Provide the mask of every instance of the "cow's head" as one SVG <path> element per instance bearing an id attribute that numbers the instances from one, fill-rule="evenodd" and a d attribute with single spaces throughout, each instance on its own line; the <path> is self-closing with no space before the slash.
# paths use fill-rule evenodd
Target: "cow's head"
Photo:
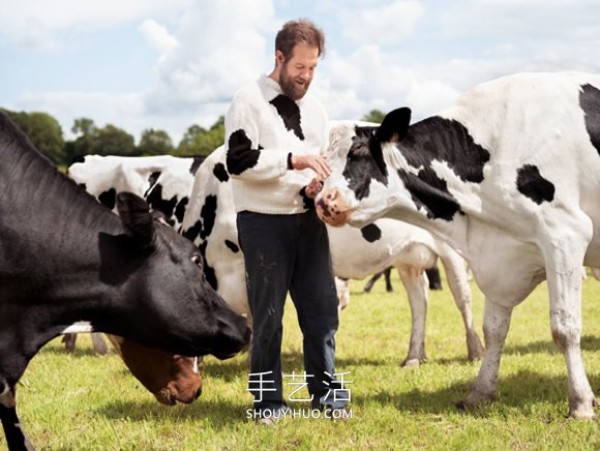
<path id="1" fill-rule="evenodd" d="M 198 250 L 190 241 L 176 233 L 172 228 L 154 219 L 146 202 L 141 198 L 130 193 L 120 193 L 117 198 L 118 212 L 127 233 L 119 235 L 100 234 L 99 246 L 101 263 L 100 278 L 104 283 L 115 287 L 115 293 L 125 299 L 136 299 L 136 302 L 121 302 L 118 307 L 121 314 L 116 318 L 95 318 L 92 322 L 94 329 L 128 338 L 149 347 L 162 349 L 171 353 L 192 356 L 212 354 L 221 359 L 230 357 L 244 348 L 249 341 L 250 333 L 246 319 L 234 312 L 206 281 L 203 271 L 203 259 Z"/>
<path id="2" fill-rule="evenodd" d="M 198 367 L 198 357 L 186 357 L 179 355 L 172 355 L 163 351 L 146 347 L 127 339 L 111 335 L 107 335 L 131 372 L 142 384 L 146 389 L 152 393 L 161 404 L 173 405 L 177 402 L 186 403 L 191 403 L 200 396 L 202 389 L 202 379 Z"/>
<path id="3" fill-rule="evenodd" d="M 392 146 L 406 136 L 410 120 L 410 110 L 405 107 L 388 113 L 380 126 L 360 124 L 355 122 L 343 122 L 331 127 L 327 157 L 332 169 L 332 175 L 324 182 L 324 187 L 315 200 L 319 217 L 328 224 L 338 226 L 348 223 L 352 225 L 361 226 L 372 222 L 383 214 L 389 207 L 391 200 L 390 182 L 398 178 L 390 174 L 384 152 L 385 146 Z"/>

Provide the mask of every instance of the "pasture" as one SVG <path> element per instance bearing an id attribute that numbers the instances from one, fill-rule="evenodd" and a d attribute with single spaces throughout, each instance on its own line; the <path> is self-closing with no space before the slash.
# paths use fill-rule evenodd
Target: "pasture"
<path id="1" fill-rule="evenodd" d="M 238 449 L 599 449 L 600 437 L 597 421 L 577 421 L 568 419 L 566 368 L 563 358 L 551 341 L 546 284 L 542 284 L 524 303 L 515 309 L 500 370 L 499 401 L 476 411 L 460 412 L 453 404 L 466 396 L 481 363 L 467 361 L 463 326 L 444 279 L 444 290 L 430 292 L 426 345 L 429 362 L 416 369 L 403 369 L 398 365 L 407 352 L 410 327 L 409 307 L 395 271 L 393 275 L 394 293 L 385 293 L 383 281 L 378 282 L 370 294 L 362 294 L 363 281 L 351 281 L 351 305 L 341 313 L 341 325 L 337 338 L 337 372 L 350 372 L 343 377 L 350 382 L 352 418 L 342 422 L 310 418 L 285 419 L 273 427 L 260 426 L 247 419 L 246 409 L 251 408 L 251 397 L 246 391 L 246 354 L 221 362 L 209 356 L 203 365 L 204 390 L 200 399 L 189 406 L 161 407 L 128 372 L 113 350 L 106 358 L 92 355 L 89 337 L 80 336 L 77 352 L 67 356 L 59 339 L 52 341 L 34 358 L 17 388 L 20 417 L 33 442 L 41 449 L 163 450 Z M 600 396 L 600 283 L 589 276 L 584 283 L 582 351 L 594 393 Z M 303 372 L 300 336 L 292 303 L 288 301 L 285 319 L 283 360 L 285 374 Z M 481 293 L 474 287 L 474 315 L 477 327 L 481 331 L 483 301 Z M 292 409 L 308 409 L 308 403 L 291 402 Z M 294 388 L 284 380 L 284 386 L 290 393 Z M 0 436 L 0 450 L 7 446 Z"/>

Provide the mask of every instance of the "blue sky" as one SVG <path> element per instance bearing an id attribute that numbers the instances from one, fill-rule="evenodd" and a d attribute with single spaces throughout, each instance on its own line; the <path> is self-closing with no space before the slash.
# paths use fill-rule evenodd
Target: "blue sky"
<path id="1" fill-rule="evenodd" d="M 320 97 L 332 119 L 358 119 L 374 108 L 386 111 L 401 106 L 411 106 L 415 120 L 449 106 L 461 93 L 477 83 L 515 72 L 573 70 L 600 72 L 600 61 L 596 55 L 600 46 L 600 2 L 593 0 L 392 0 L 213 0 L 52 0 L 0 0 L 0 106 L 19 111 L 47 111 L 59 120 L 68 139 L 74 118 L 89 117 L 100 127 L 110 123 L 125 129 L 138 140 L 142 131 L 151 128 L 167 130 L 176 144 L 191 124 L 209 127 L 224 113 L 234 92 L 244 83 L 272 70 L 274 34 L 285 20 L 307 16 L 325 30 L 328 50 L 319 65 L 311 90 Z"/>

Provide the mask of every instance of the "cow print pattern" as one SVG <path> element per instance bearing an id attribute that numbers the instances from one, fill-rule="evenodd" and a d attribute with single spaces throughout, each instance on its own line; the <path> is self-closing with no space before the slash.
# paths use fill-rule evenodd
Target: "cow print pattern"
<path id="1" fill-rule="evenodd" d="M 518 169 L 516 183 L 518 191 L 539 205 L 540 204 L 545 201 L 550 202 L 554 199 L 555 187 L 551 182 L 542 177 L 537 166 L 527 164 Z"/>
<path id="2" fill-rule="evenodd" d="M 227 168 L 230 174 L 239 175 L 245 171 L 255 166 L 258 162 L 261 148 L 257 149 L 252 149 L 252 142 L 247 136 L 244 130 L 240 129 L 232 133 L 229 138 L 227 155 L 226 160 Z"/>
<path id="3" fill-rule="evenodd" d="M 360 230 L 363 237 L 368 242 L 372 243 L 381 239 L 382 233 L 380 228 L 375 224 L 369 224 Z"/>
<path id="4" fill-rule="evenodd" d="M 116 202 L 116 192 L 115 188 L 111 188 L 108 190 L 103 192 L 98 196 L 98 200 L 99 200 L 101 204 L 112 210 L 115 208 Z"/>
<path id="5" fill-rule="evenodd" d="M 280 94 L 269 102 L 275 107 L 275 108 L 282 119 L 287 130 L 292 130 L 297 137 L 301 140 L 305 139 L 301 126 L 301 114 L 298 105 L 290 97 Z"/>
<path id="6" fill-rule="evenodd" d="M 580 105 L 585 114 L 585 123 L 587 131 L 590 137 L 591 142 L 600 155 L 600 90 L 589 84 L 586 84 L 581 87 L 579 98 Z"/>
<path id="7" fill-rule="evenodd" d="M 213 169 L 213 175 L 221 182 L 227 182 L 229 179 L 229 175 L 225 167 L 222 163 L 216 163 Z"/>

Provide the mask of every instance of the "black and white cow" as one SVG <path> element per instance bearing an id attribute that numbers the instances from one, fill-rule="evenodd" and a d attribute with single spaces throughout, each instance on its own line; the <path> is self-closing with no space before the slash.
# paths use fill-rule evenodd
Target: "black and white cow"
<path id="1" fill-rule="evenodd" d="M 172 228 L 153 219 L 146 202 L 133 194 L 121 193 L 116 200 L 120 216 L 113 214 L 65 176 L 56 171 L 50 162 L 34 149 L 29 140 L 4 114 L 0 114 L 0 260 L 0 417 L 9 449 L 22 449 L 31 446 L 17 417 L 15 387 L 31 359 L 45 343 L 83 321 L 93 330 L 115 334 L 167 352 L 193 356 L 210 354 L 227 359 L 247 345 L 249 335 L 246 320 L 232 311 L 202 276 L 202 258 L 196 247 L 175 232 Z"/>
<path id="2" fill-rule="evenodd" d="M 116 212 L 116 197 L 119 192 L 128 191 L 143 197 L 153 210 L 161 212 L 169 224 L 178 230 L 183 219 L 196 172 L 204 157 L 183 158 L 166 155 L 143 157 L 132 157 L 87 155 L 82 162 L 75 163 L 68 168 L 68 175 L 106 206 Z"/>
<path id="3" fill-rule="evenodd" d="M 361 233 L 350 227 L 343 229 L 329 228 L 330 242 L 335 276 L 346 278 L 360 278 L 394 264 L 400 272 L 410 301 L 413 319 L 409 352 L 403 363 L 412 367 L 426 360 L 424 344 L 424 333 L 428 292 L 424 269 L 433 266 L 439 256 L 446 270 L 455 301 L 461 312 L 467 332 L 468 356 L 473 359 L 480 358 L 483 353 L 481 343 L 473 325 L 471 310 L 471 293 L 462 259 L 446 244 L 432 237 L 428 232 L 413 226 L 392 221 L 384 221 Z M 199 168 L 182 226 L 182 233 L 199 246 L 205 258 L 205 269 L 208 281 L 231 306 L 237 312 L 251 317 L 246 296 L 244 260 L 238 242 L 235 210 L 229 175 L 226 169 L 226 154 L 223 146 L 211 153 Z M 338 280 L 338 295 L 344 295 Z"/>
<path id="4" fill-rule="evenodd" d="M 495 399 L 500 360 L 513 308 L 525 299 L 542 280 L 547 279 L 552 337 L 565 358 L 568 370 L 569 414 L 577 418 L 593 418 L 596 401 L 585 372 L 580 350 L 582 265 L 600 266 L 600 211 L 597 194 L 600 190 L 600 76 L 570 72 L 566 73 L 531 73 L 508 76 L 477 86 L 462 96 L 452 108 L 412 125 L 408 107 L 389 112 L 379 128 L 343 125 L 331 131 L 329 157 L 334 171 L 316 200 L 321 218 L 329 224 L 363 227 L 382 217 L 401 219 L 425 228 L 451 243 L 469 262 L 474 278 L 486 297 L 484 318 L 485 354 L 475 385 L 465 402 L 468 406 Z"/>

